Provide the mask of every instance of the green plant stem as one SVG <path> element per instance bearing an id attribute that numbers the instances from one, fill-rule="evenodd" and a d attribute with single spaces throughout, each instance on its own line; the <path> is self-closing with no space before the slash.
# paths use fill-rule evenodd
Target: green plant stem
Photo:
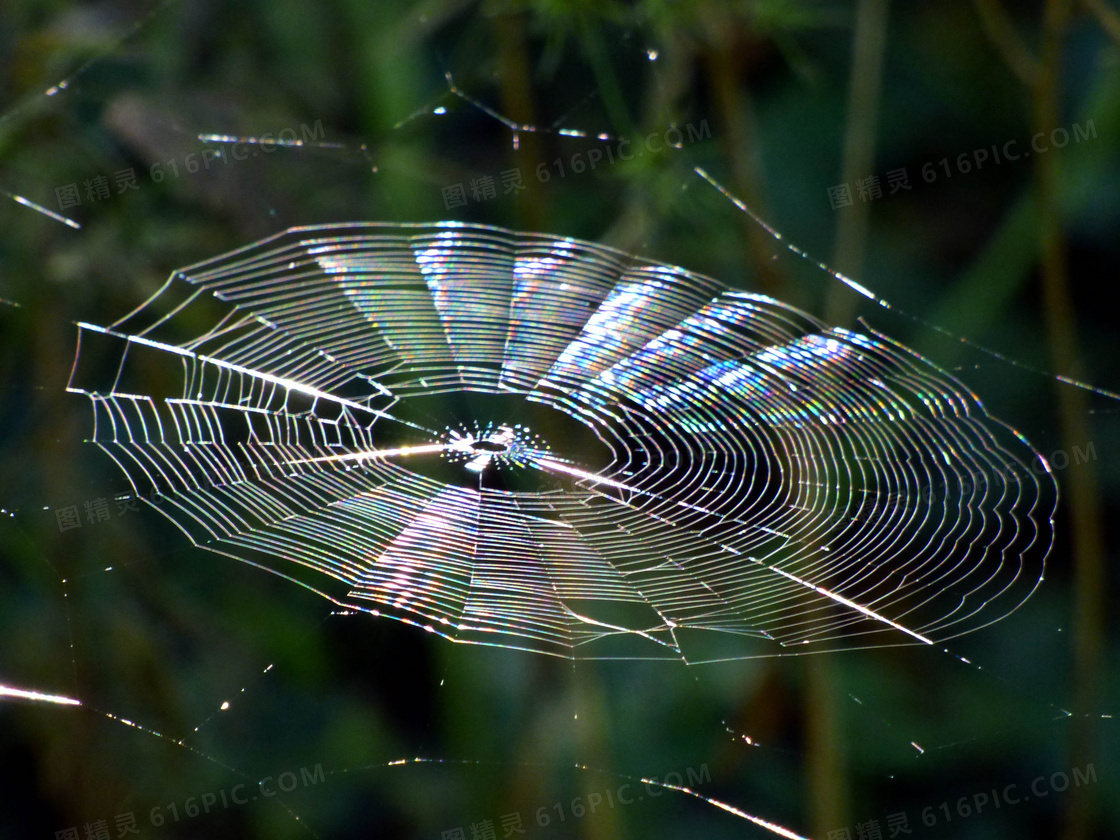
<path id="1" fill-rule="evenodd" d="M 888 0 L 860 0 L 852 46 L 853 58 L 849 88 L 846 132 L 842 172 L 843 182 L 848 183 L 867 177 L 873 171 L 882 81 L 883 57 L 885 48 L 889 9 Z M 861 274 L 866 247 L 870 203 L 857 198 L 853 204 L 839 210 L 833 264 L 837 270 L 856 277 Z M 846 326 L 854 316 L 856 299 L 846 287 L 837 284 L 832 287 L 825 316 L 829 323 Z"/>
<path id="2" fill-rule="evenodd" d="M 1074 717 L 1071 723 L 1070 766 L 1081 768 L 1093 759 L 1094 714 L 1097 708 L 1102 652 L 1105 580 L 1103 523 L 1095 470 L 1091 462 L 1069 469 L 1065 484 L 1071 532 L 1074 573 Z M 1054 366 L 1060 373 L 1080 379 L 1082 375 L 1067 263 L 1067 248 L 1059 201 L 1059 155 L 1042 154 L 1035 156 L 1035 171 L 1038 188 L 1042 266 L 1042 286 L 1046 328 Z M 1044 16 L 1041 65 L 1034 98 L 1034 130 L 1048 132 L 1060 123 L 1060 68 L 1070 12 L 1070 0 L 1047 0 Z M 1057 393 L 1063 446 L 1069 451 L 1091 440 L 1084 390 L 1059 385 Z M 1092 835 L 1091 799 L 1082 788 L 1071 790 L 1063 827 L 1064 840 L 1085 840 Z"/>

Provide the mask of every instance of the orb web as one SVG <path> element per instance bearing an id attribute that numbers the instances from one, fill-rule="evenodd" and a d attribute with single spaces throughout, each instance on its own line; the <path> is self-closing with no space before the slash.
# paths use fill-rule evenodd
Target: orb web
<path id="1" fill-rule="evenodd" d="M 174 273 L 150 301 L 108 328 L 83 323 L 69 389 L 92 400 L 95 442 L 121 466 L 136 491 L 201 547 L 259 566 L 318 592 L 342 608 L 406 621 L 458 642 L 507 646 L 575 658 L 671 658 L 694 662 L 876 645 L 931 644 L 981 627 L 1012 612 L 1038 586 L 1052 538 L 1054 483 L 1045 461 L 954 378 L 914 352 L 880 335 L 832 328 L 775 299 L 728 288 L 714 279 L 573 239 L 448 222 L 410 225 L 363 223 L 296 228 Z"/>

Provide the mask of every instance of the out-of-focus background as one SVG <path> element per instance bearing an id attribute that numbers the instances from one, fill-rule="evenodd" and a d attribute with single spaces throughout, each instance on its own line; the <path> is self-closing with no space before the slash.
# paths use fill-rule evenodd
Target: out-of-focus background
<path id="1" fill-rule="evenodd" d="M 768 837 L 766 831 L 695 798 L 648 789 L 617 774 L 667 779 L 821 839 L 1096 837 L 1120 836 L 1120 739 L 1117 732 L 1117 515 L 1120 510 L 1120 400 L 1057 382 L 1055 372 L 1120 391 L 1120 318 L 1114 305 L 1120 244 L 1120 9 L 1110 0 L 1035 3 L 963 2 L 488 2 L 6 2 L 0 11 L 0 461 L 0 684 L 81 697 L 82 708 L 0 698 L 0 838 L 558 837 Z M 192 548 L 151 508 L 117 508 L 125 477 L 91 444 L 88 400 L 65 392 L 79 320 L 105 325 L 144 302 L 174 270 L 294 225 L 351 220 L 430 221 L 475 221 L 593 239 L 779 297 L 833 323 L 865 324 L 913 346 L 959 377 L 1054 463 L 1063 494 L 1047 579 L 1012 617 L 940 650 L 910 647 L 688 667 L 669 663 L 576 662 L 450 643 L 391 622 L 331 616 L 324 600 L 239 563 Z M 898 308 L 877 307 L 785 250 L 693 171 L 699 166 L 816 258 L 848 273 Z M 71 221 L 67 225 L 11 198 L 17 195 Z M 66 507 L 80 515 L 81 528 L 60 526 Z M 386 766 L 417 755 L 447 762 Z"/>

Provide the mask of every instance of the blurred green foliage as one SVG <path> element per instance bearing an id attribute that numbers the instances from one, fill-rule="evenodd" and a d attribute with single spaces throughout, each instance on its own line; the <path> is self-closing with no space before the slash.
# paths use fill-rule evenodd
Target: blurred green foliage
<path id="1" fill-rule="evenodd" d="M 1037 156 L 1029 157 L 1038 93 L 1013 70 L 1016 49 L 1042 62 L 1043 4 L 888 4 L 876 121 L 855 138 L 871 149 L 882 195 L 833 209 L 828 190 L 843 181 L 853 37 L 871 4 L 819 2 L 460 2 L 106 2 L 82 4 L 9 0 L 0 11 L 0 188 L 80 222 L 78 231 L 0 196 L 0 299 L 0 349 L 0 508 L 0 615 L 0 682 L 81 696 L 82 710 L 7 703 L 0 706 L 0 837 L 48 838 L 68 827 L 135 812 L 142 837 L 438 837 L 450 830 L 521 811 L 532 837 L 763 837 L 762 831 L 695 800 L 669 795 L 557 823 L 554 804 L 621 786 L 618 773 L 658 776 L 708 768 L 701 790 L 805 833 L 834 831 L 905 811 L 915 837 L 1050 837 L 1069 829 L 1070 791 L 949 821 L 939 804 L 1072 769 L 1068 709 L 1079 715 L 1116 711 L 1117 624 L 1110 616 L 1101 636 L 1099 705 L 1075 709 L 1074 566 L 1065 507 L 1045 586 L 1015 616 L 951 646 L 975 668 L 937 651 L 906 648 L 838 654 L 822 669 L 801 657 L 697 667 L 624 662 L 575 663 L 446 643 L 393 623 L 328 615 L 323 601 L 250 568 L 192 548 L 150 509 L 60 533 L 52 510 L 128 490 L 116 466 L 89 444 L 87 403 L 65 392 L 78 320 L 108 324 L 146 300 L 173 270 L 293 225 L 355 219 L 476 221 L 590 238 L 780 296 L 823 317 L 839 285 L 822 270 L 785 252 L 692 171 L 700 165 L 818 259 L 831 259 L 844 214 L 867 213 L 857 279 L 915 318 L 852 298 L 853 314 L 952 370 L 1045 454 L 1063 448 L 1058 395 L 1053 362 L 1041 289 Z M 1117 310 L 1109 302 L 1120 250 L 1120 47 L 1109 36 L 1114 4 L 1075 5 L 1060 60 L 1060 124 L 1072 141 L 1047 151 L 1055 165 L 1083 378 L 1116 391 L 1120 377 Z M 283 796 L 152 826 L 151 811 L 245 781 L 322 764 L 327 781 Z M 1097 460 L 1062 471 L 1095 470 L 1113 560 L 1120 478 L 1116 400 L 1093 395 L 1083 411 Z M 1111 719 L 1095 727 L 1089 837 L 1120 834 L 1120 740 Z M 696 131 L 696 141 L 576 173 L 571 161 L 628 137 L 635 146 L 675 125 Z M 286 130 L 323 141 L 300 149 L 207 143 L 199 134 L 255 136 Z M 978 166 L 976 152 L 1011 144 L 1023 156 Z M 823 806 L 814 765 L 844 780 Z M 387 761 L 418 755 L 469 762 L 385 767 Z M 499 174 L 520 170 L 527 189 L 507 196 Z M 496 196 L 475 200 L 471 180 L 494 178 Z M 911 188 L 890 192 L 886 173 L 904 167 Z M 61 210 L 58 190 L 73 184 L 82 203 Z M 448 207 L 445 188 L 464 185 L 466 206 Z M 1098 597 L 1114 601 L 1118 584 L 1111 568 Z M 116 173 L 134 170 L 137 188 L 119 191 Z M 584 130 L 586 139 L 510 126 Z M 89 184 L 103 175 L 111 194 L 90 199 Z M 961 334 L 1022 366 L 960 342 Z"/>

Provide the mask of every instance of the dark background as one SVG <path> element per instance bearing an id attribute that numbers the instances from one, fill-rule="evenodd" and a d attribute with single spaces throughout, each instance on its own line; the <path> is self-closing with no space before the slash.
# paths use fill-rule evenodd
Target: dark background
<path id="1" fill-rule="evenodd" d="M 456 828 L 521 812 L 529 837 L 768 837 L 764 831 L 698 800 L 671 793 L 575 818 L 572 797 L 618 790 L 626 775 L 702 777 L 697 790 L 815 837 L 888 833 L 886 815 L 906 813 L 912 837 L 1103 837 L 1120 835 L 1120 739 L 1110 714 L 1117 710 L 1118 400 L 1056 382 L 1054 372 L 1120 391 L 1116 294 L 1120 231 L 1120 13 L 1114 3 L 937 3 L 494 2 L 47 3 L 7 0 L 0 12 L 0 189 L 69 216 L 79 231 L 0 195 L 0 346 L 0 683 L 80 697 L 84 708 L 0 702 L 0 837 L 50 838 L 65 830 L 136 815 L 140 837 L 437 837 Z M 667 663 L 577 662 L 452 644 L 386 621 L 331 616 L 324 600 L 220 556 L 194 549 L 150 508 L 61 533 L 54 511 L 129 490 L 122 473 L 91 444 L 88 401 L 65 392 L 79 320 L 106 325 L 145 301 L 173 270 L 294 225 L 347 220 L 477 221 L 593 239 L 780 297 L 832 322 L 865 323 L 920 350 L 963 381 L 1057 465 L 1063 500 L 1045 582 L 1010 618 L 940 650 L 901 648 L 690 667 Z M 901 308 L 871 306 L 812 264 L 792 257 L 691 170 L 700 165 L 792 240 Z M 245 782 L 320 765 L 323 779 L 284 795 L 187 818 L 186 802 Z M 633 160 L 572 171 L 604 143 L 546 129 L 600 131 L 649 151 Z M 1040 775 L 1048 795 L 963 816 L 957 800 L 1014 784 L 1020 797 Z M 201 142 L 199 134 L 253 136 L 285 130 L 319 145 L 282 149 Z M 528 189 L 506 196 L 499 173 L 517 168 Z M 861 201 L 856 179 L 879 175 L 882 196 Z M 682 148 L 656 150 L 662 138 L 672 124 L 685 130 Z M 545 130 L 515 134 L 484 109 Z M 890 194 L 886 173 L 903 167 L 911 188 Z M 491 176 L 497 195 L 475 200 L 470 182 Z M 847 182 L 852 205 L 832 208 L 829 189 Z M 58 190 L 74 184 L 82 204 L 60 210 Z M 134 170 L 138 189 L 118 193 L 115 172 Z M 468 203 L 448 207 L 444 190 L 462 183 Z M 453 763 L 385 766 L 418 755 Z M 109 197 L 88 196 L 99 175 L 108 179 Z M 1038 131 L 1047 150 L 1025 154 Z M 1009 143 L 1018 160 L 992 160 Z"/>

